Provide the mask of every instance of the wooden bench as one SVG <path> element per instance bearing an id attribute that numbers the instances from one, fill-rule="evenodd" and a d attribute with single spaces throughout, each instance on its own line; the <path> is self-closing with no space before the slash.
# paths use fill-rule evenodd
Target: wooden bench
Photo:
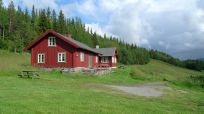
<path id="1" fill-rule="evenodd" d="M 17 75 L 21 78 L 39 78 L 40 77 L 37 71 L 23 71 L 19 74 Z"/>

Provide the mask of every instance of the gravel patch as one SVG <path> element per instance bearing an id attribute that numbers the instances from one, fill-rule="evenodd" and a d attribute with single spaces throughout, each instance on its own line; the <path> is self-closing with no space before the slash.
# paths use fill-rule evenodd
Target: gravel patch
<path id="1" fill-rule="evenodd" d="M 118 85 L 120 86 L 114 85 L 108 85 L 109 87 L 120 90 L 124 92 L 140 96 L 153 97 L 158 97 L 164 95 L 165 95 L 164 92 L 166 90 L 171 90 L 173 89 L 169 87 L 164 84 L 165 83 L 160 82 L 157 82 L 153 83 L 149 83 L 133 86 L 126 86 Z"/>

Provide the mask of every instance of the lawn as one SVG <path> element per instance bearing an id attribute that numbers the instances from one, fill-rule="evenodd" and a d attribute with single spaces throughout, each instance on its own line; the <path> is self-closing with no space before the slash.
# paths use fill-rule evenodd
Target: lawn
<path id="1" fill-rule="evenodd" d="M 183 86 L 179 83 L 186 79 L 190 74 L 200 74 L 200 72 L 185 69 L 177 67 L 158 61 L 152 60 L 148 65 L 138 65 L 128 66 L 124 69 L 116 69 L 113 73 L 99 77 L 93 76 L 87 76 L 82 74 L 62 75 L 56 70 L 52 72 L 46 72 L 42 70 L 31 67 L 29 61 L 30 54 L 15 54 L 0 50 L 0 113 L 9 113 L 13 114 L 17 113 L 21 114 L 23 113 L 28 114 L 32 113 L 36 114 L 53 113 L 66 114 L 70 113 L 104 114 L 115 114 L 148 113 L 193 113 L 200 114 L 204 113 L 204 90 L 198 87 L 192 87 L 190 88 Z M 164 78 L 172 81 L 167 84 L 174 89 L 171 91 L 167 91 L 168 95 L 160 97 L 143 97 L 129 94 L 103 87 L 104 84 L 127 85 L 134 85 L 140 83 L 160 81 L 163 81 Z M 41 77 L 40 79 L 26 79 L 18 78 L 17 75 L 21 70 L 28 70 L 39 70 Z M 135 71 L 137 75 L 146 78 L 133 79 L 130 75 L 131 71 Z"/>

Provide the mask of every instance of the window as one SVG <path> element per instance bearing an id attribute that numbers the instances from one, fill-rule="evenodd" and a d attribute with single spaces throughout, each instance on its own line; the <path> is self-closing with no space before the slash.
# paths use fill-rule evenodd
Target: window
<path id="1" fill-rule="evenodd" d="M 112 63 L 117 63 L 117 58 L 116 57 L 112 57 Z"/>
<path id="2" fill-rule="evenodd" d="M 108 57 L 102 57 L 101 59 L 101 63 L 108 63 Z"/>
<path id="3" fill-rule="evenodd" d="M 58 62 L 66 62 L 66 53 L 65 52 L 62 52 L 58 53 Z"/>
<path id="4" fill-rule="evenodd" d="M 112 57 L 112 63 L 115 63 L 115 57 Z"/>
<path id="5" fill-rule="evenodd" d="M 115 63 L 117 63 L 117 58 L 115 56 Z"/>
<path id="6" fill-rule="evenodd" d="M 41 53 L 42 54 L 38 54 L 38 63 L 45 63 L 45 54 Z"/>
<path id="7" fill-rule="evenodd" d="M 98 62 L 98 56 L 96 56 L 95 61 L 97 64 Z"/>
<path id="8" fill-rule="evenodd" d="M 80 52 L 80 61 L 83 62 L 84 60 L 84 53 L 82 52 Z"/>
<path id="9" fill-rule="evenodd" d="M 56 38 L 54 37 L 48 37 L 48 46 L 56 46 Z"/>

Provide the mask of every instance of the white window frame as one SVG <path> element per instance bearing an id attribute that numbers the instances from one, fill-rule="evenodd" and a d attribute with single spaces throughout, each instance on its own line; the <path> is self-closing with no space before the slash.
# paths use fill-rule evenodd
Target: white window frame
<path id="1" fill-rule="evenodd" d="M 53 47 L 51 46 L 56 46 L 56 38 L 52 36 L 49 36 L 48 39 L 48 46 Z"/>
<path id="2" fill-rule="evenodd" d="M 112 57 L 112 63 L 115 63 L 115 57 Z"/>
<path id="3" fill-rule="evenodd" d="M 43 53 L 39 53 L 37 56 L 37 62 L 40 63 L 45 63 L 45 54 Z"/>
<path id="4" fill-rule="evenodd" d="M 98 56 L 96 56 L 95 61 L 97 64 L 98 62 Z"/>
<path id="5" fill-rule="evenodd" d="M 66 52 L 59 52 L 57 56 L 57 61 L 60 63 L 65 63 L 66 61 Z"/>
<path id="6" fill-rule="evenodd" d="M 80 52 L 80 62 L 84 62 L 84 52 Z"/>
<path id="7" fill-rule="evenodd" d="M 101 63 L 108 63 L 108 57 L 101 57 Z"/>

